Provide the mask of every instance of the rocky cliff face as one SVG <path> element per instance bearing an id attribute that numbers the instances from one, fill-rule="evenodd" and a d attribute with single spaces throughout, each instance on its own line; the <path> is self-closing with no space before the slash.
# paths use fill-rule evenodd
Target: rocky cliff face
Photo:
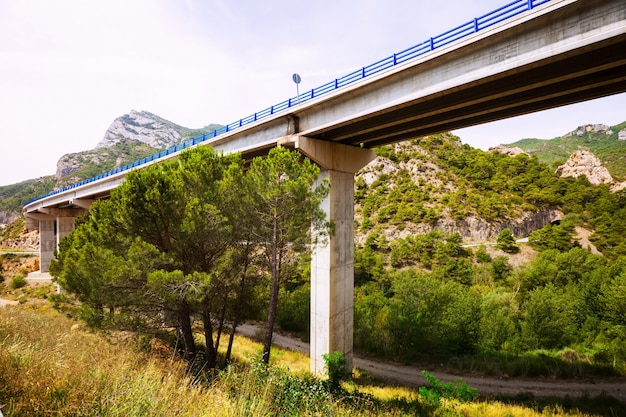
<path id="1" fill-rule="evenodd" d="M 556 175 L 563 177 L 577 177 L 581 175 L 585 175 L 591 184 L 595 185 L 606 184 L 611 184 L 614 182 L 612 177 L 608 170 L 603 166 L 601 161 L 591 151 L 577 151 L 572 154 L 567 162 L 557 168 Z"/>
<path id="2" fill-rule="evenodd" d="M 57 168 L 55 176 L 58 180 L 64 178 L 63 186 L 66 182 L 74 182 L 80 180 L 69 176 L 88 165 L 110 165 L 113 160 L 113 167 L 118 166 L 127 161 L 123 154 L 129 153 L 128 149 L 123 151 L 114 150 L 114 148 L 125 145 L 129 149 L 135 147 L 139 144 L 144 144 L 155 150 L 168 148 L 179 143 L 184 134 L 188 129 L 168 121 L 146 111 L 133 111 L 115 119 L 105 133 L 103 138 L 97 145 L 95 149 L 81 152 L 63 155 L 57 163 Z M 123 155 L 115 155 L 119 153 Z"/>
<path id="3" fill-rule="evenodd" d="M 469 216 L 460 220 L 454 219 L 443 209 L 441 217 L 433 223 L 405 221 L 399 226 L 390 222 L 386 224 L 381 232 L 388 242 L 414 235 L 423 235 L 435 230 L 441 230 L 448 234 L 459 233 L 465 242 L 473 243 L 495 241 L 502 229 L 509 228 L 517 238 L 527 237 L 530 233 L 564 217 L 564 213 L 557 209 L 544 209 L 536 212 L 520 212 L 513 218 L 504 218 L 500 221 L 487 220 L 474 216 Z M 355 179 L 356 183 L 361 182 L 369 188 L 383 176 L 385 182 L 390 189 L 394 187 L 394 177 L 403 172 L 416 184 L 429 184 L 431 189 L 429 196 L 423 203 L 425 207 L 432 207 L 443 194 L 458 192 L 458 184 L 452 175 L 440 168 L 432 159 L 426 150 L 409 142 L 402 142 L 394 145 L 395 151 L 409 150 L 421 154 L 421 157 L 393 162 L 388 158 L 380 156 L 358 172 Z M 520 149 L 515 149 L 502 146 L 490 150 L 508 155 L 512 157 L 525 152 Z M 363 244 L 367 237 L 367 232 L 360 232 L 354 237 L 357 243 Z M 363 217 L 358 206 L 355 215 L 357 221 L 361 224 Z"/>
<path id="4" fill-rule="evenodd" d="M 501 222 L 490 222 L 474 217 L 469 217 L 463 220 L 443 219 L 438 220 L 434 225 L 424 224 L 406 224 L 402 231 L 392 225 L 383 232 L 388 242 L 401 238 L 405 238 L 410 235 L 419 235 L 426 234 L 434 230 L 441 230 L 448 234 L 459 233 L 465 242 L 478 242 L 495 241 L 500 232 L 505 228 L 509 228 L 517 238 L 523 238 L 528 236 L 532 232 L 540 229 L 548 224 L 561 219 L 564 215 L 560 210 L 552 209 L 547 209 L 536 212 L 527 212 L 518 218 Z M 365 241 L 365 236 L 357 236 L 356 241 L 362 243 Z"/>
<path id="5" fill-rule="evenodd" d="M 186 129 L 181 126 L 177 125 L 146 111 L 138 112 L 134 110 L 127 114 L 115 119 L 106 132 L 103 139 L 97 144 L 96 149 L 105 147 L 109 147 L 126 140 L 137 140 L 158 149 L 166 148 L 177 144 L 181 137 L 181 130 Z"/>

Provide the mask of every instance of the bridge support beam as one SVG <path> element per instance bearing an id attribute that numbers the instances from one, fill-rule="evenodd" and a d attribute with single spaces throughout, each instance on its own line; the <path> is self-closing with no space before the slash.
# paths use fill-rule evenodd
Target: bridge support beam
<path id="1" fill-rule="evenodd" d="M 40 251 L 39 260 L 40 258 L 40 273 L 49 273 L 49 269 L 50 263 L 54 255 L 54 251 L 57 247 L 56 228 L 56 222 L 55 218 L 50 220 L 39 220 Z"/>
<path id="2" fill-rule="evenodd" d="M 295 144 L 297 149 L 322 167 L 317 181 L 330 180 L 330 193 L 322 204 L 328 220 L 333 222 L 335 226 L 334 234 L 323 244 L 317 245 L 313 250 L 311 265 L 311 302 L 310 367 L 312 372 L 319 373 L 324 371 L 323 355 L 341 350 L 346 360 L 346 368 L 351 372 L 353 360 L 353 316 L 354 294 L 354 174 L 376 157 L 371 150 L 302 137 L 298 137 Z"/>
<path id="3" fill-rule="evenodd" d="M 43 209 L 43 212 L 31 213 L 26 213 L 29 223 L 38 222 L 40 245 L 39 250 L 40 274 L 48 274 L 51 261 L 54 256 L 54 252 L 57 248 L 61 240 L 75 229 L 75 218 L 86 211 L 85 209 Z"/>

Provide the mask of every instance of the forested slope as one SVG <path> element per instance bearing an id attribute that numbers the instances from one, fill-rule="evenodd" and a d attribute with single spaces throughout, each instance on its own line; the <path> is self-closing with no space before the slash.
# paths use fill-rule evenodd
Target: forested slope
<path id="1" fill-rule="evenodd" d="M 430 360 L 463 366 L 466 360 L 475 364 L 487 356 L 485 366 L 495 373 L 520 374 L 543 374 L 548 370 L 530 367 L 528 357 L 550 358 L 556 369 L 570 376 L 582 371 L 625 373 L 626 341 L 626 245 L 622 242 L 626 229 L 626 192 L 610 193 L 607 185 L 593 186 L 584 178 L 557 178 L 553 170 L 535 157 L 522 154 L 512 157 L 498 153 L 488 153 L 461 144 L 456 137 L 444 133 L 376 150 L 381 157 L 356 180 L 357 223 L 358 242 L 355 257 L 355 347 L 359 351 L 406 362 Z M 282 326 L 306 333 L 307 277 L 304 273 L 299 284 L 293 282 L 284 292 Z M 501 228 L 489 240 L 498 246 L 479 245 L 468 247 L 460 234 L 443 230 L 438 226 L 465 222 L 470 217 L 477 219 L 476 224 L 496 224 Z M 513 236 L 505 223 L 526 214 L 546 210 L 562 213 L 558 221 L 546 223 L 526 236 Z M 592 231 L 590 239 L 602 254 L 596 255 L 581 247 L 576 239 L 576 226 Z M 529 237 L 530 244 L 516 244 L 514 237 Z"/>
<path id="2" fill-rule="evenodd" d="M 584 125 L 563 136 L 551 139 L 524 139 L 505 146 L 518 147 L 531 155 L 537 156 L 539 160 L 553 167 L 562 164 L 576 150 L 589 150 L 599 157 L 614 177 L 621 181 L 626 180 L 626 121 L 615 126 L 597 125 Z"/>

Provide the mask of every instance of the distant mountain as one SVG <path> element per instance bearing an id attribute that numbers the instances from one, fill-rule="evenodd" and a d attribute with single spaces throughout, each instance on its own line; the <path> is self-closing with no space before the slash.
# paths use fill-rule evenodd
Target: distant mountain
<path id="1" fill-rule="evenodd" d="M 217 124 L 211 124 L 199 129 L 191 129 L 178 125 L 146 111 L 133 111 L 114 120 L 95 149 L 63 155 L 57 163 L 57 169 L 54 175 L 29 180 L 16 184 L 0 187 L 0 224 L 5 224 L 15 220 L 26 202 L 54 190 L 138 160 L 222 126 Z"/>
<path id="2" fill-rule="evenodd" d="M 200 129 L 190 129 L 171 122 L 149 112 L 131 110 L 131 112 L 115 119 L 105 133 L 104 138 L 97 144 L 96 149 L 110 147 L 131 140 L 139 141 L 156 149 L 164 149 L 178 144 L 187 139 L 201 135 L 206 132 L 219 128 L 222 125 L 212 124 Z"/>
<path id="3" fill-rule="evenodd" d="M 541 161 L 555 168 L 565 163 L 575 151 L 589 151 L 599 158 L 602 163 L 608 170 L 616 181 L 626 181 L 626 122 L 613 126 L 609 126 L 602 124 L 590 124 L 584 125 L 560 137 L 549 139 L 524 139 L 503 146 L 510 148 L 519 148 L 531 155 L 535 155 Z"/>

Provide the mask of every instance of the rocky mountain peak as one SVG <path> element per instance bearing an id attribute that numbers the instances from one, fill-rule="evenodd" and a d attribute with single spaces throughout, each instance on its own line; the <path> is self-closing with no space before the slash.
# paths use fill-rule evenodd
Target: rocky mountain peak
<path id="1" fill-rule="evenodd" d="M 176 144 L 181 137 L 180 130 L 183 128 L 146 111 L 139 111 L 131 110 L 131 112 L 115 119 L 105 133 L 104 138 L 97 144 L 96 149 L 100 148 L 109 147 L 126 140 L 137 140 L 158 149 L 169 147 Z"/>
<path id="2" fill-rule="evenodd" d="M 595 185 L 604 184 L 611 184 L 614 182 L 612 177 L 608 170 L 603 166 L 601 161 L 592 152 L 584 150 L 580 150 L 573 153 L 565 164 L 558 167 L 555 174 L 561 177 L 577 177 L 581 175 L 585 175 L 591 184 Z"/>
<path id="3" fill-rule="evenodd" d="M 602 124 L 585 124 L 587 125 L 580 126 L 575 130 L 569 133 L 565 136 L 583 136 L 588 133 L 592 132 L 599 133 L 604 133 L 607 135 L 611 135 L 613 132 L 608 125 Z"/>

